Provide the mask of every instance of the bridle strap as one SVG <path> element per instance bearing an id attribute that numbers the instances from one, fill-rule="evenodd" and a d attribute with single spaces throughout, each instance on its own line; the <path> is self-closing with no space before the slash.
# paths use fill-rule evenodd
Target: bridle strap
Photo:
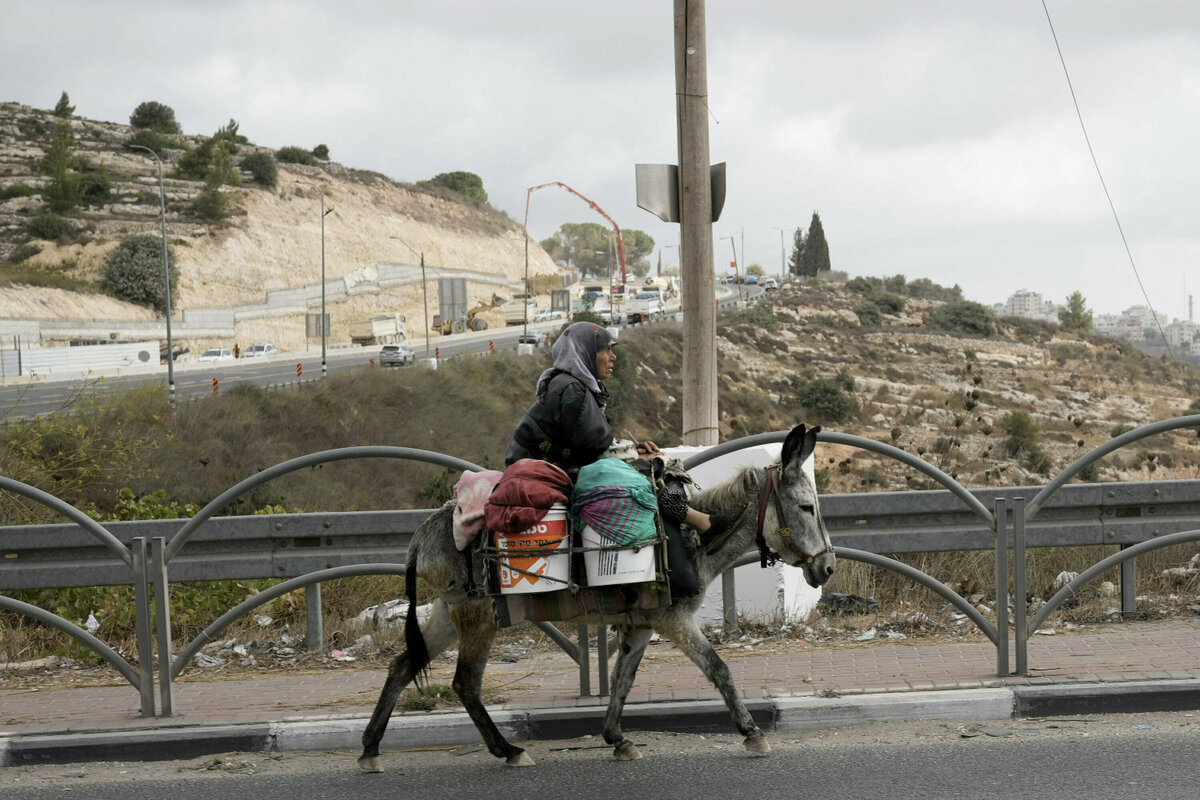
<path id="1" fill-rule="evenodd" d="M 766 476 L 758 516 L 755 541 L 760 553 L 760 563 L 763 568 L 777 558 L 771 551 L 765 539 L 764 530 L 765 518 L 769 503 L 773 498 L 779 526 L 774 532 L 788 550 L 798 557 L 799 562 L 806 565 L 814 562 L 816 557 L 829 551 L 828 547 L 816 556 L 807 554 L 793 542 L 790 527 L 786 527 L 786 519 L 783 512 L 783 507 L 779 492 L 779 472 L 782 465 L 776 464 L 766 468 Z"/>

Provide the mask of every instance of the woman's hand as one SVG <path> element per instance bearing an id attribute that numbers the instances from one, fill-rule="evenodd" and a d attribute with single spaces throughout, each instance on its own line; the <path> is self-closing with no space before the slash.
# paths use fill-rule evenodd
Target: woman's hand
<path id="1" fill-rule="evenodd" d="M 645 441 L 636 443 L 636 449 L 640 457 L 649 459 L 665 455 L 656 444 L 650 441 Z"/>

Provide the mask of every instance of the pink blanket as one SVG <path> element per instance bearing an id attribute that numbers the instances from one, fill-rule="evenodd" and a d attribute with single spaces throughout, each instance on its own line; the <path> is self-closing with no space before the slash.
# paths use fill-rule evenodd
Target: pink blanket
<path id="1" fill-rule="evenodd" d="M 485 470 L 478 472 L 466 471 L 454 487 L 453 496 L 456 503 L 453 515 L 453 536 L 456 547 L 461 551 L 470 543 L 484 526 L 484 515 L 486 503 L 493 489 L 503 473 L 495 470 Z"/>

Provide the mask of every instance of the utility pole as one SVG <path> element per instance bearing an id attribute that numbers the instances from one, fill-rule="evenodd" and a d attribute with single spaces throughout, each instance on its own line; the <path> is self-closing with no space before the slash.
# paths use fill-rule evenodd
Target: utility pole
<path id="1" fill-rule="evenodd" d="M 705 4 L 704 0 L 674 0 L 674 48 L 676 75 L 681 270 L 683 325 L 683 444 L 694 446 L 715 446 L 719 439 L 712 224 L 712 195 L 709 146 Z"/>

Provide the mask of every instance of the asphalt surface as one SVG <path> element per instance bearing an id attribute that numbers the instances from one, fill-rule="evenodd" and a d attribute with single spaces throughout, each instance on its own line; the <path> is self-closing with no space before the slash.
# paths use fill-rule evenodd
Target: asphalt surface
<path id="1" fill-rule="evenodd" d="M 1028 675 L 997 676 L 996 650 L 988 641 L 927 643 L 887 640 L 781 653 L 762 643 L 725 654 L 736 683 L 761 728 L 770 733 L 878 722 L 934 719 L 995 720 L 1029 717 L 1200 709 L 1200 621 L 1092 625 L 1080 632 L 1031 638 Z M 0 765 L 190 758 L 213 753 L 360 749 L 360 737 L 387 673 L 331 659 L 325 668 L 308 672 L 270 670 L 231 679 L 204 669 L 192 669 L 173 684 L 171 716 L 141 716 L 139 693 L 130 685 L 24 688 L 0 675 Z M 580 668 L 562 652 L 533 652 L 515 662 L 491 663 L 484 684 L 493 718 L 509 739 L 559 739 L 598 733 L 607 698 L 595 696 L 599 681 L 593 660 L 589 695 L 580 695 Z M 650 646 L 623 716 L 625 730 L 734 733 L 725 706 L 700 672 L 666 642 Z M 479 743 L 477 731 L 463 711 L 397 712 L 392 715 L 383 750 Z M 434 663 L 432 681 L 449 683 L 454 661 L 444 657 Z"/>

